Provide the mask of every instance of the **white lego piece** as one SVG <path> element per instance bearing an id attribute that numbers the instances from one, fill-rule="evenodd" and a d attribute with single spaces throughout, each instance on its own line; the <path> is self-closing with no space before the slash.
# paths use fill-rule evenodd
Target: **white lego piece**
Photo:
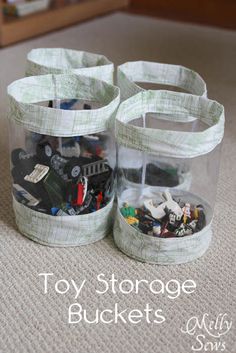
<path id="1" fill-rule="evenodd" d="M 42 180 L 47 174 L 49 170 L 49 167 L 44 165 L 38 164 L 36 164 L 34 168 L 34 169 L 30 175 L 26 175 L 24 178 L 24 180 L 35 184 Z"/>
<path id="2" fill-rule="evenodd" d="M 150 211 L 152 216 L 157 219 L 159 219 L 163 218 L 166 214 L 164 210 L 166 207 L 172 212 L 176 215 L 176 220 L 180 220 L 183 214 L 183 212 L 181 208 L 178 204 L 178 203 L 173 200 L 171 194 L 167 191 L 163 193 L 163 197 L 164 197 L 166 201 L 161 204 L 157 206 L 154 205 L 152 200 L 151 199 L 146 201 L 144 201 L 144 206 Z"/>
<path id="3" fill-rule="evenodd" d="M 75 146 L 69 147 L 65 147 L 63 146 L 61 150 L 62 157 L 63 156 L 68 158 L 73 157 L 79 157 L 80 155 L 80 147 L 78 143 L 77 142 L 73 145 Z"/>
<path id="4" fill-rule="evenodd" d="M 160 235 L 161 233 L 161 225 L 157 225 L 153 226 L 153 235 Z"/>

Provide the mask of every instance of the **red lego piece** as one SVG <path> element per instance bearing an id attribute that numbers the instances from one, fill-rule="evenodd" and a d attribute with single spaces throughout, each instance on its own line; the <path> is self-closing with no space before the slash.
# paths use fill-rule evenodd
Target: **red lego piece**
<path id="1" fill-rule="evenodd" d="M 72 194 L 74 195 L 75 193 L 75 198 L 72 199 L 72 206 L 81 206 L 83 205 L 84 189 L 84 184 L 80 182 L 77 184 L 72 186 L 73 192 Z M 76 190 L 76 194 L 75 192 Z"/>
<path id="2" fill-rule="evenodd" d="M 103 197 L 102 192 L 100 191 L 97 197 L 97 203 L 96 207 L 97 205 L 97 210 L 99 210 L 101 206 L 101 201 L 102 203 Z"/>

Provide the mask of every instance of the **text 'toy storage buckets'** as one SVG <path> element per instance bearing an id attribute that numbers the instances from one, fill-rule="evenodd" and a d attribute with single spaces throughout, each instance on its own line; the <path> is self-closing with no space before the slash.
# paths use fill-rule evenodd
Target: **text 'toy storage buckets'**
<path id="1" fill-rule="evenodd" d="M 43 75 L 25 78 L 14 82 L 8 87 L 9 105 L 11 160 L 11 167 L 13 186 L 13 206 L 17 225 L 20 231 L 29 238 L 45 245 L 58 246 L 72 246 L 88 244 L 101 239 L 111 230 L 113 218 L 114 180 L 115 158 L 115 145 L 114 140 L 108 130 L 109 120 L 114 118 L 119 102 L 119 89 L 103 81 L 81 75 Z"/>
<path id="2" fill-rule="evenodd" d="M 38 48 L 30 51 L 27 56 L 26 76 L 42 75 L 47 74 L 78 74 L 95 78 L 102 80 L 113 85 L 114 64 L 103 55 L 91 53 L 83 51 L 61 48 Z"/>
<path id="3" fill-rule="evenodd" d="M 206 83 L 198 73 L 184 66 L 144 61 L 138 61 L 134 62 L 127 62 L 117 67 L 117 81 L 121 91 L 121 99 L 122 101 L 144 90 L 143 85 L 159 84 L 167 87 L 163 89 L 169 89 L 173 91 L 178 90 L 183 90 L 189 93 L 206 97 L 207 93 Z M 148 87 L 148 89 L 157 89 L 153 87 Z"/>
<path id="4" fill-rule="evenodd" d="M 118 207 L 114 230 L 114 238 L 117 245 L 124 253 L 140 261 L 159 264 L 179 264 L 194 260 L 204 254 L 209 246 L 212 234 L 211 226 L 217 186 L 220 146 L 224 132 L 224 109 L 222 105 L 209 99 L 188 94 L 159 90 L 161 91 L 143 91 L 121 103 L 116 116 L 116 138 L 118 146 Z M 172 165 L 184 165 L 188 166 L 192 176 L 189 189 L 170 187 L 176 175 L 167 166 Z M 136 186 L 125 183 L 127 176 L 127 163 L 123 162 L 124 158 L 129 161 L 134 171 L 136 161 L 138 166 L 135 175 L 140 174 L 139 185 L 136 180 Z M 163 186 L 153 188 L 148 185 L 147 179 L 154 180 L 160 178 Z"/>

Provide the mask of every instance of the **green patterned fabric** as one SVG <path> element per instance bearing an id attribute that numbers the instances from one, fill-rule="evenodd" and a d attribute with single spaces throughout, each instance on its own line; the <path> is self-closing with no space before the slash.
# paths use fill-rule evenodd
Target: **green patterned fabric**
<path id="1" fill-rule="evenodd" d="M 9 118 L 21 125 L 28 130 L 43 134 L 60 137 L 67 136 L 76 136 L 101 132 L 107 130 L 110 118 L 113 120 L 120 100 L 119 88 L 97 79 L 73 74 L 70 75 L 62 74 L 60 75 L 49 75 L 33 76 L 21 79 L 14 82 L 8 86 L 9 108 Z M 91 100 L 99 103 L 103 106 L 99 109 L 85 110 L 70 110 L 54 109 L 34 104 L 36 103 L 56 99 L 75 99 L 73 98 Z"/>
<path id="2" fill-rule="evenodd" d="M 201 231 L 192 235 L 181 238 L 159 238 L 144 234 L 129 225 L 118 210 L 117 213 L 114 229 L 114 239 L 118 247 L 127 255 L 139 261 L 163 265 L 179 264 L 193 261 L 203 255 L 209 247 L 212 236 L 211 224 L 209 224 Z"/>
<path id="3" fill-rule="evenodd" d="M 116 116 L 116 123 L 115 132 L 118 145 L 153 154 L 153 155 L 178 158 L 193 158 L 207 153 L 213 150 L 222 140 L 224 133 L 224 107 L 215 101 L 194 95 L 167 91 L 153 91 L 143 91 L 121 103 Z M 198 119 L 207 125 L 207 129 L 199 132 L 173 131 L 169 130 L 145 128 L 128 124 L 133 120 L 142 116 L 150 112 L 163 114 L 165 120 L 176 122 L 189 122 Z M 157 120 L 159 116 L 153 115 Z"/>
<path id="4" fill-rule="evenodd" d="M 31 76 L 49 74 L 69 74 L 73 73 L 96 78 L 107 82 L 113 85 L 114 64 L 105 57 L 105 56 L 82 51 L 60 48 L 38 48 L 30 51 L 27 56 L 26 76 Z"/>
<path id="5" fill-rule="evenodd" d="M 135 62 L 128 62 L 118 66 L 117 73 L 117 77 L 118 85 L 121 90 L 121 99 L 124 100 L 144 90 L 138 83 L 149 83 L 167 85 L 176 87 L 184 90 L 190 93 L 201 96 L 207 96 L 207 91 L 206 84 L 199 74 L 194 71 L 182 66 L 143 61 L 139 61 Z"/>
<path id="6" fill-rule="evenodd" d="M 156 237 L 142 233 L 141 231 L 128 224 L 124 217 L 121 215 L 120 208 L 124 202 L 126 202 L 134 207 L 135 204 L 137 207 L 137 198 L 139 194 L 139 203 L 143 205 L 143 201 L 148 198 L 150 199 L 159 200 L 159 194 L 165 190 L 162 187 L 153 189 L 154 188 L 146 187 L 141 192 L 138 188 L 130 188 L 123 191 L 118 198 L 118 206 L 114 228 L 114 239 L 118 247 L 126 254 L 140 261 L 165 265 L 168 264 L 178 264 L 192 261 L 203 255 L 209 247 L 212 235 L 211 225 L 213 214 L 213 210 L 207 201 L 192 193 L 186 190 L 182 190 L 175 188 L 171 189 L 171 192 L 175 199 L 180 199 L 184 202 L 188 202 L 191 204 L 200 204 L 204 207 L 206 218 L 206 226 L 200 231 L 191 235 L 182 237 L 166 238 L 162 238 Z"/>
<path id="7" fill-rule="evenodd" d="M 37 212 L 21 204 L 13 196 L 13 205 L 17 226 L 22 233 L 31 239 L 45 245 L 56 246 L 73 246 L 90 244 L 104 238 L 111 231 L 113 220 L 113 200 L 105 207 L 95 212 L 88 214 L 76 216 L 52 216 Z"/>

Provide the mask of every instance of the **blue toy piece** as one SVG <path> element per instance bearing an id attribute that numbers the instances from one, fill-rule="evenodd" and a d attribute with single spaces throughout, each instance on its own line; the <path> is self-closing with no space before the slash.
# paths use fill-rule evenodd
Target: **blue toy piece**
<path id="1" fill-rule="evenodd" d="M 73 106 L 73 105 L 77 103 L 79 101 L 76 99 L 72 99 L 69 101 L 65 101 L 67 102 L 60 103 L 60 109 L 66 110 L 70 110 Z"/>
<path id="2" fill-rule="evenodd" d="M 52 207 L 51 210 L 51 214 L 54 216 L 56 216 L 57 212 L 58 214 L 59 208 L 55 207 Z"/>

